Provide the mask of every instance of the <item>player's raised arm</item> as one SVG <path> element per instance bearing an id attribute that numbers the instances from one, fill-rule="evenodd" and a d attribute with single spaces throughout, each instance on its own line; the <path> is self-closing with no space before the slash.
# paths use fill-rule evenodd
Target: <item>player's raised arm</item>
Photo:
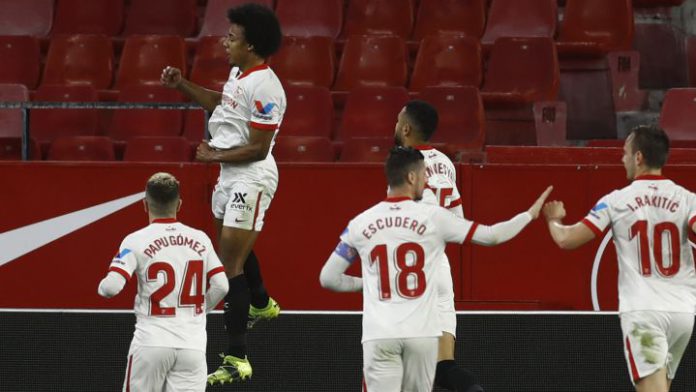
<path id="1" fill-rule="evenodd" d="M 492 246 L 506 242 L 518 235 L 530 222 L 538 217 L 544 202 L 553 189 L 553 187 L 549 185 L 528 210 L 519 214 L 507 221 L 498 223 L 491 226 L 483 225 L 476 225 L 470 229 L 474 231 L 470 236 L 472 242 L 481 245 Z"/>
<path id="2" fill-rule="evenodd" d="M 563 225 L 562 220 L 566 214 L 564 207 L 563 202 L 559 201 L 552 201 L 545 204 L 543 208 L 543 212 L 547 221 L 550 234 L 555 243 L 562 249 L 574 249 L 594 239 L 596 235 L 594 231 L 589 227 L 587 223 L 579 222 L 573 225 Z"/>
<path id="3" fill-rule="evenodd" d="M 216 107 L 221 103 L 222 93 L 204 88 L 182 77 L 181 70 L 174 67 L 168 66 L 163 69 L 161 76 L 161 83 L 163 86 L 176 89 L 184 94 L 190 99 L 198 103 L 206 110 L 210 112 L 214 111 Z"/>

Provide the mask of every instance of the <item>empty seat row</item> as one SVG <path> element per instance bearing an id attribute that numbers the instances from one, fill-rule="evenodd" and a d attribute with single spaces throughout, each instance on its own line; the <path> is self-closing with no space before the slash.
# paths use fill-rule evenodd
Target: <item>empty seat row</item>
<path id="1" fill-rule="evenodd" d="M 445 31 L 454 31 L 481 38 L 486 45 L 503 36 L 554 36 L 558 17 L 556 0 L 492 0 L 489 11 L 486 10 L 486 0 L 420 0 L 416 11 L 414 0 L 349 0 L 346 7 L 343 0 L 278 0 L 275 9 L 285 34 L 295 36 L 327 36 L 333 38 L 367 34 L 392 34 L 407 39 L 419 40 L 430 34 Z M 126 13 L 124 0 L 58 0 L 55 9 L 55 23 L 53 15 L 53 0 L 5 0 L 3 13 L 0 17 L 0 35 L 24 35 L 45 36 L 49 33 L 94 33 L 118 35 L 123 25 L 123 34 L 171 34 L 191 37 L 197 31 L 196 0 L 132 0 Z M 632 0 L 567 0 L 559 40 L 571 43 L 576 50 L 588 50 L 591 45 L 605 50 L 615 47 L 630 48 L 633 22 Z M 226 10 L 249 0 L 210 0 L 207 4 L 199 36 L 226 35 L 227 29 Z M 272 8 L 273 0 L 254 0 Z"/>
<path id="2" fill-rule="evenodd" d="M 333 43 L 328 37 L 287 37 L 282 50 L 271 59 L 271 65 L 285 84 L 316 85 L 346 91 L 363 86 L 408 86 L 414 92 L 429 86 L 480 86 L 483 79 L 481 46 L 478 40 L 458 34 L 440 34 L 426 37 L 421 45 L 409 80 L 407 53 L 404 41 L 396 36 L 357 36 L 349 38 L 336 73 Z M 511 91 L 526 91 L 513 99 L 531 100 L 539 98 L 527 93 L 531 86 L 544 92 L 536 95 L 552 97 L 557 94 L 558 62 L 554 42 L 548 38 L 500 38 L 493 47 L 483 92 L 504 93 Z M 109 38 L 102 35 L 57 36 L 51 41 L 43 73 L 42 84 L 90 84 L 99 90 L 111 88 L 114 68 L 113 48 Z M 134 36 L 126 40 L 114 87 L 118 89 L 135 84 L 158 84 L 162 69 L 168 65 L 179 67 L 186 74 L 185 42 L 178 36 Z M 6 59 L 0 66 L 0 83 L 21 83 L 32 89 L 37 86 L 40 71 L 38 42 L 34 37 L 0 37 L 0 57 Z M 230 66 L 225 52 L 217 37 L 206 37 L 199 41 L 190 76 L 192 81 L 211 89 L 220 90 L 228 78 Z M 505 86 L 511 80 L 525 85 Z"/>
<path id="3" fill-rule="evenodd" d="M 393 135 L 397 114 L 411 97 L 403 87 L 366 87 L 353 90 L 348 96 L 338 130 L 334 132 L 335 119 L 331 95 L 327 89 L 314 86 L 292 86 L 287 88 L 288 109 L 280 133 L 284 136 L 315 136 L 338 140 L 365 137 L 389 138 Z M 105 134 L 118 141 L 126 140 L 138 136 L 183 136 L 193 142 L 199 142 L 205 135 L 204 113 L 200 110 L 190 111 L 143 109 L 124 109 L 109 111 L 102 111 L 90 109 L 35 109 L 31 111 L 30 135 L 45 146 L 58 137 Z M 482 102 L 478 90 L 471 87 L 436 87 L 426 89 L 416 97 L 432 103 L 440 113 L 440 129 L 433 140 L 449 143 L 464 149 L 480 149 L 484 141 L 484 118 Z M 96 91 L 91 86 L 56 86 L 46 85 L 37 90 L 35 100 L 53 102 L 95 101 Z M 131 86 L 121 91 L 119 102 L 181 102 L 181 97 L 176 91 L 157 86 Z M 22 136 L 22 116 L 19 110 L 1 110 L 0 115 L 0 136 Z M 0 85 L 0 101 L 26 101 L 28 97 L 27 89 L 20 85 Z M 103 130 L 101 123 L 105 113 L 109 116 Z"/>

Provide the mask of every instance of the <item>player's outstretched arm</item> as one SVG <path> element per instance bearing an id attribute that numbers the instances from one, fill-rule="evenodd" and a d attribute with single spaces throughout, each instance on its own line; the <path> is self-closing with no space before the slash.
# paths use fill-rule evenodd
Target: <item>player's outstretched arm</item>
<path id="1" fill-rule="evenodd" d="M 472 242 L 481 245 L 491 246 L 506 242 L 518 235 L 530 222 L 538 217 L 544 202 L 553 189 L 550 185 L 545 190 L 527 211 L 519 214 L 507 221 L 498 223 L 491 226 L 480 225 L 476 227 L 472 238 Z"/>
<path id="2" fill-rule="evenodd" d="M 221 103 L 222 95 L 220 92 L 209 90 L 189 81 L 183 77 L 181 71 L 177 68 L 168 66 L 163 69 L 161 76 L 161 84 L 166 87 L 177 89 L 189 98 L 202 106 L 206 110 L 210 112 L 214 111 L 217 106 Z"/>
<path id="3" fill-rule="evenodd" d="M 321 286 L 332 291 L 343 292 L 352 292 L 362 290 L 362 279 L 359 277 L 351 276 L 344 273 L 351 266 L 351 261 L 346 260 L 346 259 L 335 252 L 333 252 L 325 264 L 320 274 L 320 282 Z"/>
<path id="4" fill-rule="evenodd" d="M 546 219 L 550 234 L 554 242 L 562 249 L 575 249 L 595 238 L 595 233 L 585 225 L 580 222 L 573 225 L 563 225 L 562 220 L 566 215 L 563 202 L 559 201 L 552 201 L 545 204 L 543 208 L 543 213 Z"/>

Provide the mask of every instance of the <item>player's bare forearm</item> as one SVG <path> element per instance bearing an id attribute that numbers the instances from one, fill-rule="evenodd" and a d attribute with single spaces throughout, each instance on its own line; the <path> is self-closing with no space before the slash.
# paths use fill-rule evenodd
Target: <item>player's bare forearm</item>
<path id="1" fill-rule="evenodd" d="M 221 103 L 222 95 L 220 92 L 210 90 L 184 79 L 176 86 L 177 90 L 181 92 L 190 99 L 201 105 L 206 111 L 212 112 Z"/>
<path id="2" fill-rule="evenodd" d="M 594 239 L 595 235 L 592 231 L 583 224 L 579 222 L 571 226 L 563 225 L 560 219 L 550 219 L 547 221 L 550 234 L 553 240 L 561 249 L 568 250 L 575 249 Z"/>

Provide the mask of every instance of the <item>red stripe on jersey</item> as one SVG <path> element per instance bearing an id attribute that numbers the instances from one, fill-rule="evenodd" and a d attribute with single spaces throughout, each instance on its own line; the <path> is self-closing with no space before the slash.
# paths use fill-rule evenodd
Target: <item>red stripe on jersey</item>
<path id="1" fill-rule="evenodd" d="M 131 354 L 129 357 L 127 373 L 126 388 L 126 392 L 130 392 L 131 391 L 130 386 L 131 373 L 133 356 Z"/>
<path id="2" fill-rule="evenodd" d="M 385 202 L 394 203 L 409 200 L 413 200 L 409 197 L 404 196 L 402 197 L 388 197 L 383 201 Z"/>
<path id="3" fill-rule="evenodd" d="M 362 382 L 362 392 L 368 392 L 366 384 L 365 378 L 363 375 Z"/>
<path id="4" fill-rule="evenodd" d="M 123 269 L 116 267 L 112 267 L 114 266 L 110 267 L 108 271 L 111 272 L 115 272 L 121 275 L 128 281 L 130 280 L 131 276 L 128 272 Z"/>
<path id="5" fill-rule="evenodd" d="M 259 130 L 266 131 L 273 131 L 277 130 L 278 124 L 266 124 L 250 121 L 249 124 L 252 127 Z"/>
<path id="6" fill-rule="evenodd" d="M 270 67 L 266 64 L 261 64 L 257 66 L 255 66 L 244 71 L 238 78 L 238 80 L 240 80 L 244 78 L 250 74 L 254 72 L 266 69 Z"/>
<path id="7" fill-rule="evenodd" d="M 694 225 L 695 222 L 696 224 L 696 215 L 694 215 L 689 221 L 689 225 L 690 227 Z"/>
<path id="8" fill-rule="evenodd" d="M 414 147 L 415 149 L 423 151 L 427 150 L 431 150 L 435 148 L 429 145 L 419 145 Z"/>
<path id="9" fill-rule="evenodd" d="M 631 373 L 634 383 L 638 381 L 640 378 L 635 361 L 633 357 L 630 342 L 628 337 L 626 337 L 626 347 L 628 354 Z"/>
<path id="10" fill-rule="evenodd" d="M 474 222 L 471 227 L 463 243 L 466 243 L 471 241 L 476 230 L 479 224 L 475 222 Z"/>
<path id="11" fill-rule="evenodd" d="M 207 279 L 208 281 L 215 275 L 221 272 L 224 272 L 225 270 L 223 266 L 219 266 L 211 270 L 207 273 Z"/>
<path id="12" fill-rule="evenodd" d="M 642 175 L 635 177 L 634 181 L 635 180 L 665 180 L 669 179 L 661 175 Z"/>
<path id="13" fill-rule="evenodd" d="M 599 237 L 600 236 L 603 234 L 603 231 L 601 230 L 593 223 L 586 218 L 584 218 L 581 222 L 585 225 L 592 231 L 596 234 L 595 235 Z"/>
<path id="14" fill-rule="evenodd" d="M 459 198 L 450 203 L 450 205 L 448 207 L 449 209 L 457 207 L 463 204 L 461 198 Z"/>
<path id="15" fill-rule="evenodd" d="M 177 222 L 176 218 L 159 218 L 153 220 L 152 223 L 175 223 Z"/>
<path id="16" fill-rule="evenodd" d="M 262 192 L 259 192 L 257 199 L 252 225 L 251 230 L 255 230 L 255 226 L 259 211 L 260 203 L 262 196 Z"/>

